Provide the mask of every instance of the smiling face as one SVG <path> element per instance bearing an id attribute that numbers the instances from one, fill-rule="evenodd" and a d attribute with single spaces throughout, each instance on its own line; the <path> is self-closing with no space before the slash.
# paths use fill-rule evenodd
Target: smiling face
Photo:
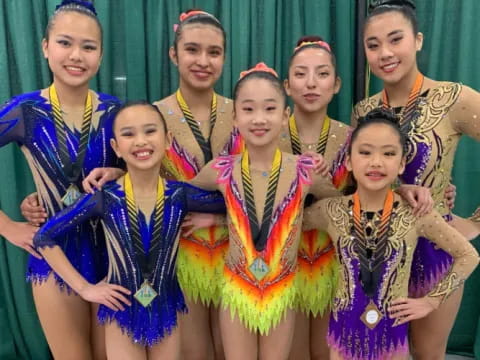
<path id="1" fill-rule="evenodd" d="M 296 107 L 305 112 L 316 112 L 328 106 L 334 95 L 340 90 L 340 79 L 335 75 L 335 71 L 330 53 L 323 49 L 312 47 L 303 50 L 296 55 L 292 60 L 289 70 L 288 78 L 285 82 L 285 89 L 294 102 Z"/>
<path id="2" fill-rule="evenodd" d="M 370 19 L 365 27 L 364 38 L 364 45 L 367 59 L 373 73 L 385 82 L 390 84 L 394 84 L 399 82 L 406 78 L 412 78 L 418 71 L 416 58 L 416 54 L 421 48 L 424 36 L 420 33 L 414 34 L 412 24 L 401 12 L 395 11 L 390 11 L 375 16 Z"/>
<path id="3" fill-rule="evenodd" d="M 97 73 L 101 59 L 101 32 L 99 27 L 95 20 L 86 15 L 71 11 L 57 14 L 49 33 L 48 42 L 45 38 L 42 42 L 42 48 L 44 55 L 48 60 L 49 66 L 53 74 L 55 83 L 74 88 L 78 87 L 87 86 L 90 79 Z"/>
<path id="4" fill-rule="evenodd" d="M 405 166 L 405 159 L 403 155 L 399 133 L 390 125 L 383 123 L 375 123 L 365 126 L 358 131 L 351 145 L 351 151 L 347 159 L 347 169 L 352 172 L 357 182 L 358 191 L 384 191 L 390 188 L 397 176 L 403 173 Z"/>
<path id="5" fill-rule="evenodd" d="M 199 24 L 198 23 L 183 25 L 181 36 L 178 41 L 176 48 L 170 47 L 170 58 L 178 68 L 180 79 L 180 85 L 188 87 L 195 90 L 203 90 L 212 89 L 222 73 L 224 61 L 224 40 L 221 30 L 211 25 Z"/>
<path id="6" fill-rule="evenodd" d="M 234 124 L 238 129 L 248 146 L 261 147 L 276 145 L 283 127 L 287 124 L 289 113 L 289 109 L 285 107 L 285 99 L 279 87 L 274 84 L 271 80 L 253 77 L 249 79 L 245 79 L 238 90 L 236 95 L 235 102 Z"/>
<path id="7" fill-rule="evenodd" d="M 161 119 L 160 114 L 148 105 L 134 105 L 120 111 L 115 119 L 114 126 L 114 134 L 115 138 L 111 140 L 111 145 L 118 157 L 124 159 L 130 172 L 133 169 L 146 170 L 159 167 L 163 158 L 168 142 L 165 130 L 164 124 Z"/>

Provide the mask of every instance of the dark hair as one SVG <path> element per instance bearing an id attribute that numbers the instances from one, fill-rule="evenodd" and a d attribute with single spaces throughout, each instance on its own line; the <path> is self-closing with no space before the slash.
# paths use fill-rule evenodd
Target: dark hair
<path id="1" fill-rule="evenodd" d="M 52 16 L 50 17 L 45 30 L 44 38 L 48 43 L 50 33 L 54 25 L 56 17 L 61 13 L 74 12 L 87 16 L 95 21 L 100 30 L 100 42 L 101 40 L 100 48 L 103 49 L 103 29 L 101 24 L 97 16 L 96 10 L 91 2 L 88 2 L 76 0 L 64 0 L 61 4 L 57 6 Z"/>
<path id="2" fill-rule="evenodd" d="M 261 79 L 269 81 L 278 91 L 281 95 L 283 99 L 285 109 L 287 106 L 287 95 L 283 85 L 279 78 L 269 72 L 265 71 L 252 71 L 238 80 L 234 88 L 233 95 L 233 100 L 236 101 L 238 96 L 239 91 L 245 82 L 251 79 Z"/>
<path id="3" fill-rule="evenodd" d="M 317 43 L 315 43 L 320 41 L 325 42 L 325 41 L 322 37 L 314 35 L 307 35 L 309 36 L 304 36 L 299 39 L 296 44 L 296 48 L 290 58 L 288 67 L 290 68 L 292 64 L 294 58 L 301 52 L 306 49 L 310 48 L 314 48 L 321 49 L 325 51 L 330 54 L 332 64 L 335 72 L 335 76 L 337 76 L 337 72 L 336 57 L 334 53 L 328 48 Z M 312 42 L 312 44 L 306 44 L 301 47 L 301 43 Z"/>
<path id="4" fill-rule="evenodd" d="M 165 133 L 167 132 L 167 126 L 164 117 L 157 107 L 154 105 L 145 100 L 135 100 L 133 101 L 128 101 L 121 106 L 118 110 L 115 116 L 114 120 L 112 124 L 112 128 L 114 128 L 115 122 L 117 118 L 124 110 L 137 106 L 145 106 L 147 107 L 158 114 Z"/>
<path id="5" fill-rule="evenodd" d="M 215 27 L 221 31 L 223 38 L 224 53 L 226 52 L 227 44 L 226 37 L 226 33 L 222 25 L 218 19 L 212 15 L 205 12 L 194 14 L 188 17 L 184 20 L 179 23 L 175 31 L 174 37 L 174 41 L 173 46 L 177 53 L 177 46 L 182 34 L 183 27 L 190 24 L 195 24 L 210 25 Z M 188 9 L 185 14 L 195 11 L 203 11 L 200 9 Z"/>
<path id="6" fill-rule="evenodd" d="M 378 0 L 369 5 L 369 12 L 364 25 L 364 30 L 372 18 L 378 15 L 394 11 L 401 13 L 412 25 L 413 33 L 416 35 L 418 32 L 418 23 L 415 12 L 415 6 L 412 0 Z"/>
<path id="7" fill-rule="evenodd" d="M 364 129 L 371 125 L 376 124 L 384 124 L 390 126 L 397 133 L 399 137 L 399 141 L 402 149 L 402 156 L 405 155 L 407 146 L 407 137 L 405 133 L 401 130 L 398 117 L 390 110 L 382 108 L 375 108 L 364 116 L 359 118 L 357 126 L 352 132 L 348 149 L 348 153 L 351 154 L 352 146 L 358 136 L 359 132 Z"/>

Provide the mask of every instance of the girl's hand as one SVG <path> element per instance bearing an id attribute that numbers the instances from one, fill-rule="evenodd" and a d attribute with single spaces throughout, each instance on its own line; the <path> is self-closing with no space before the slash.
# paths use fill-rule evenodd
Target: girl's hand
<path id="1" fill-rule="evenodd" d="M 116 168 L 107 167 L 105 168 L 97 168 L 93 169 L 83 181 L 82 184 L 84 191 L 87 193 L 94 194 L 94 188 L 101 191 L 102 186 L 109 181 L 115 180 L 121 177 L 125 173 L 122 169 Z"/>
<path id="2" fill-rule="evenodd" d="M 182 236 L 187 237 L 191 235 L 195 231 L 202 228 L 206 228 L 215 225 L 219 225 L 219 215 L 207 213 L 203 213 L 191 212 L 185 216 L 184 220 L 181 226 Z"/>
<path id="3" fill-rule="evenodd" d="M 319 154 L 311 151 L 308 151 L 303 154 L 304 155 L 309 157 L 313 159 L 314 165 L 314 172 L 315 174 L 319 174 L 325 177 L 329 174 L 329 166 L 327 162 L 322 155 Z"/>
<path id="4" fill-rule="evenodd" d="M 424 298 L 413 299 L 415 298 L 401 298 L 394 300 L 388 310 L 391 318 L 397 319 L 397 318 L 401 319 L 394 325 L 399 325 L 418 319 L 422 318 L 426 316 L 430 313 L 435 310 L 439 307 L 440 303 L 439 299 L 423 297 Z"/>
<path id="5" fill-rule="evenodd" d="M 430 192 L 430 189 L 425 187 L 415 185 L 402 184 L 395 191 L 404 199 L 408 202 L 413 209 L 413 215 L 420 217 L 427 214 L 431 212 L 433 208 L 434 202 Z"/>
<path id="6" fill-rule="evenodd" d="M 125 308 L 123 304 L 129 306 L 131 305 L 130 301 L 123 295 L 130 295 L 131 293 L 129 290 L 119 285 L 106 283 L 105 281 L 101 281 L 94 285 L 89 283 L 85 286 L 79 291 L 79 295 L 85 300 L 91 302 L 102 304 L 111 309 L 115 311 L 123 311 Z"/>
<path id="7" fill-rule="evenodd" d="M 22 202 L 20 206 L 21 212 L 25 219 L 27 219 L 30 224 L 35 226 L 39 226 L 47 220 L 47 214 L 43 206 L 40 205 L 38 198 L 38 194 L 36 192 L 27 196 Z"/>
<path id="8" fill-rule="evenodd" d="M 4 237 L 10 242 L 14 245 L 21 248 L 25 250 L 36 258 L 41 259 L 42 257 L 35 249 L 33 244 L 33 240 L 34 236 L 38 229 L 39 228 L 24 222 L 17 222 L 9 220 L 4 224 L 1 232 Z"/>
<path id="9" fill-rule="evenodd" d="M 449 208 L 449 209 L 453 209 L 455 204 L 456 194 L 456 187 L 455 185 L 450 183 L 445 190 L 444 197 L 446 201 L 446 203 Z"/>

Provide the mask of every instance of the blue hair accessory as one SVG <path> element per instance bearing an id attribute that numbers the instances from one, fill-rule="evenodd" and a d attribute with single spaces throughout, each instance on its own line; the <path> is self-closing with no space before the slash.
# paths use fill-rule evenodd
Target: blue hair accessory
<path id="1" fill-rule="evenodd" d="M 56 6 L 55 11 L 57 11 L 62 8 L 68 5 L 76 5 L 89 11 L 92 12 L 93 15 L 97 16 L 97 13 L 95 8 L 92 2 L 79 0 L 63 0 L 60 4 Z"/>

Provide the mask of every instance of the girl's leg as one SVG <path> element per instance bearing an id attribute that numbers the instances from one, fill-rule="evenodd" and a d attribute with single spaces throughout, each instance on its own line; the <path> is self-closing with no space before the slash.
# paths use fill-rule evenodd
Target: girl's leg
<path id="1" fill-rule="evenodd" d="M 37 312 L 45 335 L 51 351 L 55 359 L 87 360 L 92 359 L 91 326 L 90 305 L 78 296 L 60 290 L 56 283 L 53 275 L 50 275 L 44 283 L 32 285 L 33 296 Z"/>
<path id="2" fill-rule="evenodd" d="M 258 335 L 249 331 L 241 322 L 237 315 L 232 319 L 229 309 L 225 309 L 221 308 L 219 314 L 221 335 L 226 359 L 231 360 L 257 360 L 258 356 Z"/>
<path id="3" fill-rule="evenodd" d="M 105 333 L 107 357 L 110 360 L 128 360 L 132 359 L 139 360 L 147 360 L 147 353 L 145 347 L 134 343 L 131 338 L 122 332 L 115 322 L 105 324 Z"/>
<path id="4" fill-rule="evenodd" d="M 105 332 L 105 328 L 98 322 L 97 315 L 99 304 L 90 303 L 91 319 L 91 339 L 93 355 L 93 360 L 106 360 Z"/>
<path id="5" fill-rule="evenodd" d="M 290 360 L 310 360 L 310 352 L 309 350 L 311 345 L 310 342 L 310 316 L 300 311 L 296 311 L 295 325 L 291 349 L 289 357 Z"/>
<path id="6" fill-rule="evenodd" d="M 411 335 L 412 354 L 415 360 L 437 360 L 445 358 L 447 343 L 449 334 L 452 328 L 459 309 L 463 292 L 463 286 L 450 295 L 450 296 L 437 310 L 430 313 L 427 317 L 418 320 L 412 321 L 410 325 Z"/>
<path id="7" fill-rule="evenodd" d="M 147 349 L 148 359 L 151 360 L 180 360 L 180 332 L 178 327 L 172 331 L 170 335 L 164 337 L 161 342 L 157 344 L 152 347 Z"/>
<path id="8" fill-rule="evenodd" d="M 295 310 L 287 310 L 285 317 L 275 328 L 271 329 L 268 335 L 264 336 L 260 336 L 259 347 L 259 360 L 284 360 L 288 359 L 291 348 L 295 323 Z"/>
<path id="9" fill-rule="evenodd" d="M 213 343 L 214 351 L 214 360 L 224 360 L 225 358 L 222 341 L 219 320 L 219 311 L 220 311 L 219 307 L 211 305 L 210 308 L 210 317 L 211 331 Z"/>
<path id="10" fill-rule="evenodd" d="M 312 360 L 329 360 L 329 350 L 327 342 L 328 324 L 329 324 L 330 312 L 326 310 L 323 316 L 311 317 L 310 328 L 310 352 Z"/>
<path id="11" fill-rule="evenodd" d="M 187 298 L 185 298 L 189 313 L 179 316 L 179 324 L 181 340 L 181 355 L 182 360 L 198 360 L 213 359 L 213 347 L 212 338 L 209 321 L 209 308 L 205 306 L 200 302 L 195 302 Z"/>

